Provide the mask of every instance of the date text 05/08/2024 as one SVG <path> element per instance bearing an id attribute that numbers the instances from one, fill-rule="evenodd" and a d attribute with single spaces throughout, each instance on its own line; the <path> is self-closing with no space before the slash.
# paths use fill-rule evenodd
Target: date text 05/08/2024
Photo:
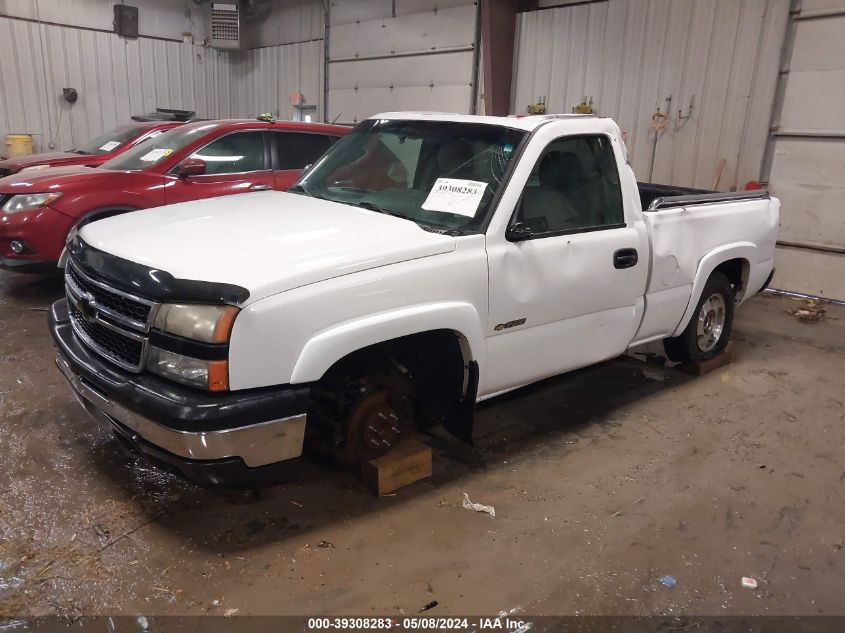
<path id="1" fill-rule="evenodd" d="M 462 617 L 405 617 L 401 618 L 381 617 L 309 618 L 307 624 L 308 630 L 328 630 L 333 629 L 356 630 L 463 630 L 467 629 L 507 631 L 513 633 L 523 633 L 531 629 L 531 622 L 499 616 L 495 617 L 468 618 Z"/>

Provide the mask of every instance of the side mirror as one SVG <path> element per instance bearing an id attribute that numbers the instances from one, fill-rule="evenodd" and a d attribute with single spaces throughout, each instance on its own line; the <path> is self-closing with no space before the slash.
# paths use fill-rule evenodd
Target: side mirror
<path id="1" fill-rule="evenodd" d="M 506 238 L 508 241 L 515 242 L 523 241 L 532 239 L 534 232 L 525 222 L 517 222 L 506 229 Z"/>
<path id="2" fill-rule="evenodd" d="M 182 178 L 187 178 L 193 176 L 205 175 L 207 168 L 206 162 L 204 160 L 197 158 L 186 158 L 177 165 L 175 169 L 175 174 Z"/>

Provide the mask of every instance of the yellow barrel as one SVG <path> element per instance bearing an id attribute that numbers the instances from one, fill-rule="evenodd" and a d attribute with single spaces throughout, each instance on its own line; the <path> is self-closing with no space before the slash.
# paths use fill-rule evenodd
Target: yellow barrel
<path id="1" fill-rule="evenodd" d="M 33 152 L 33 140 L 32 136 L 23 134 L 10 134 L 5 137 L 6 151 L 7 158 L 12 158 L 31 155 Z"/>

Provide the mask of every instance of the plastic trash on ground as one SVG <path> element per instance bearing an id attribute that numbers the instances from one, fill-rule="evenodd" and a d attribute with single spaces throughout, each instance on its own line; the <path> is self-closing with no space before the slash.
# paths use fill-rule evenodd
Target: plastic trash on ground
<path id="1" fill-rule="evenodd" d="M 477 512 L 481 512 L 489 514 L 491 518 L 495 518 L 495 510 L 493 506 L 490 506 L 471 502 L 471 501 L 467 493 L 464 492 L 462 506 L 466 509 L 473 510 Z"/>
<path id="2" fill-rule="evenodd" d="M 659 578 L 660 583 L 665 586 L 670 588 L 676 586 L 677 582 L 675 577 L 668 575 L 666 575 Z"/>
<path id="3" fill-rule="evenodd" d="M 742 587 L 749 589 L 757 589 L 758 585 L 757 581 L 753 578 L 749 577 L 741 577 L 741 583 Z"/>

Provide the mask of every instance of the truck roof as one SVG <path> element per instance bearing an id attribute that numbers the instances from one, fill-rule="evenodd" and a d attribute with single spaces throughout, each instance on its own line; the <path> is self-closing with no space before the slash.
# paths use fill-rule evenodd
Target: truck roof
<path id="1" fill-rule="evenodd" d="M 589 114 L 559 114 L 495 116 L 466 115 L 454 113 L 433 112 L 387 112 L 374 115 L 371 119 L 421 120 L 484 124 L 501 126 L 530 131 L 551 120 L 570 119 L 574 120 L 581 119 L 589 119 L 608 118 Z"/>

